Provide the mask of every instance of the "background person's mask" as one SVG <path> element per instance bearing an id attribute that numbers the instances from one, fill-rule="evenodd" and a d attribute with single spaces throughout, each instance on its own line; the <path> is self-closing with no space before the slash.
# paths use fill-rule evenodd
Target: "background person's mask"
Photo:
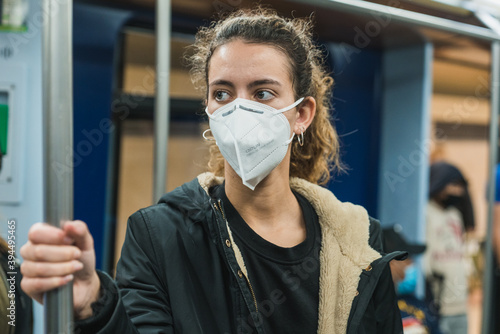
<path id="1" fill-rule="evenodd" d="M 416 288 L 418 276 L 418 269 L 416 265 L 412 264 L 405 268 L 405 276 L 403 280 L 397 284 L 397 293 L 400 295 L 414 294 Z"/>
<path id="2" fill-rule="evenodd" d="M 452 195 L 448 195 L 442 202 L 445 208 L 447 208 L 451 206 L 456 207 L 457 207 L 458 203 L 459 205 L 463 199 L 463 196 Z"/>
<path id="3" fill-rule="evenodd" d="M 210 129 L 222 154 L 226 160 L 241 178 L 244 185 L 253 190 L 271 171 L 279 165 L 287 153 L 288 145 L 293 140 L 294 134 L 290 137 L 290 125 L 287 119 L 282 113 L 295 107 L 302 102 L 303 98 L 297 100 L 294 104 L 278 110 L 267 105 L 254 101 L 239 98 L 216 110 L 213 114 L 209 114 L 206 108 L 206 112 L 209 117 Z"/>

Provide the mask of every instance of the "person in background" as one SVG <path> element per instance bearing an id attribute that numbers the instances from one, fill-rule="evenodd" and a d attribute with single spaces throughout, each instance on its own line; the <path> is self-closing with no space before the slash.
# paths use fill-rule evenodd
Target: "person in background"
<path id="1" fill-rule="evenodd" d="M 473 230 L 474 226 L 473 210 L 467 188 L 467 183 L 461 172 L 454 166 L 445 162 L 436 162 L 430 166 L 430 176 L 429 199 L 426 216 L 427 230 L 427 250 L 425 254 L 425 270 L 427 279 L 436 304 L 439 309 L 441 331 L 445 334 L 466 334 L 468 329 L 467 313 L 468 283 L 465 261 L 464 232 Z"/>
<path id="2" fill-rule="evenodd" d="M 390 264 L 392 276 L 396 289 L 399 309 L 400 309 L 403 323 L 403 330 L 405 334 L 440 334 L 437 312 L 424 301 L 416 297 L 415 293 L 419 272 L 417 265 L 413 262 L 413 257 L 424 252 L 427 247 L 424 245 L 408 243 L 401 233 L 402 228 L 399 224 L 383 230 L 383 239 L 384 251 L 388 253 L 399 251 L 408 251 L 409 257 L 402 261 L 391 261 Z"/>
<path id="3" fill-rule="evenodd" d="M 28 334 L 32 333 L 32 300 L 21 289 L 20 285 L 21 277 L 19 266 L 17 260 L 14 269 L 10 269 L 9 256 L 9 250 L 8 243 L 0 236 L 0 334 Z M 10 272 L 17 272 L 13 281 Z M 13 287 L 16 293 L 12 293 L 11 285 L 12 281 L 14 283 Z"/>

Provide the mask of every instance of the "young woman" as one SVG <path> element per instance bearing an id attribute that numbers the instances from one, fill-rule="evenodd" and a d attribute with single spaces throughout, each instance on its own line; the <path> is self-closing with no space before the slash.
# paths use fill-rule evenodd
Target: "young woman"
<path id="1" fill-rule="evenodd" d="M 140 210 L 130 217 L 115 282 L 105 274 L 96 270 L 92 238 L 83 222 L 68 222 L 62 230 L 42 224 L 33 225 L 29 235 L 29 241 L 23 248 L 23 289 L 40 303 L 44 292 L 74 280 L 74 311 L 78 330 L 85 333 L 402 333 L 401 322 L 388 262 L 401 253 L 380 256 L 381 242 L 378 222 L 371 220 L 363 208 L 338 201 L 332 193 L 319 185 L 328 182 L 331 169 L 339 169 L 338 140 L 329 116 L 332 79 L 323 69 L 321 51 L 312 43 L 310 21 L 284 19 L 268 9 L 241 10 L 199 32 L 191 60 L 193 77 L 206 93 L 206 109 L 214 142 L 208 172 L 167 194 L 154 206 Z"/>

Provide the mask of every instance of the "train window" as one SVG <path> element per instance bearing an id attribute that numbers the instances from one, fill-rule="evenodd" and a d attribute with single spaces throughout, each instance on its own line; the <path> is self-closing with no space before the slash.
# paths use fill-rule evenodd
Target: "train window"
<path id="1" fill-rule="evenodd" d="M 122 91 L 127 94 L 138 95 L 154 96 L 155 82 L 156 74 L 155 70 L 156 58 L 156 39 L 154 33 L 150 30 L 134 28 L 129 28 L 124 31 L 123 36 L 123 76 Z M 171 60 L 170 83 L 170 94 L 173 98 L 196 99 L 202 99 L 203 97 L 199 92 L 195 90 L 190 80 L 188 69 L 184 66 L 183 57 L 188 46 L 194 42 L 194 36 L 190 35 L 173 33 L 171 41 Z"/>

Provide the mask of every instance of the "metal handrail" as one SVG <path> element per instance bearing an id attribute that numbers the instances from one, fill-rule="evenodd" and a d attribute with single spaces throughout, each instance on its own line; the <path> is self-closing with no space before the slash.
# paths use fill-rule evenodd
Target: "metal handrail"
<path id="1" fill-rule="evenodd" d="M 43 0 L 44 13 L 43 40 L 43 80 L 44 154 L 44 220 L 53 225 L 59 227 L 66 221 L 73 219 L 73 168 L 72 164 L 73 140 L 73 88 L 72 65 L 72 1 Z M 64 286 L 44 294 L 44 302 L 45 334 L 73 333 L 73 287 L 71 282 Z"/>
<path id="2" fill-rule="evenodd" d="M 494 274 L 493 238 L 494 213 L 495 191 L 499 191 L 492 185 L 496 185 L 496 164 L 498 160 L 497 152 L 498 138 L 498 125 L 500 109 L 500 42 L 494 41 L 491 46 L 491 114 L 489 134 L 490 136 L 489 159 L 489 175 L 488 179 L 491 180 L 487 195 L 488 201 L 488 214 L 485 253 L 485 266 L 483 282 L 483 290 L 488 291 L 493 291 L 494 287 L 494 282 L 493 278 Z M 493 316 L 493 294 L 485 293 L 483 299 L 482 326 L 482 334 L 487 334 L 493 332 L 492 323 L 489 319 Z M 488 13 L 479 11 L 475 15 L 482 23 L 500 35 L 500 22 Z"/>
<path id="3" fill-rule="evenodd" d="M 366 16 L 377 15 L 386 15 L 396 22 L 406 23 L 422 27 L 425 27 L 476 38 L 489 41 L 500 41 L 500 35 L 495 32 L 488 29 L 429 15 L 410 11 L 398 8 L 360 0 L 290 0 L 294 2 L 343 11 Z M 394 0 L 394 4 L 398 4 L 400 1 Z"/>
<path id="4" fill-rule="evenodd" d="M 498 191 L 495 186 L 497 157 L 498 133 L 499 134 L 498 126 L 500 109 L 500 42 L 492 42 L 491 95 L 490 143 L 489 154 L 490 163 L 489 166 L 489 175 L 490 185 L 488 188 L 488 215 L 485 254 L 485 267 L 483 283 L 483 288 L 486 291 L 493 291 L 494 283 L 493 277 L 494 275 L 493 236 L 493 228 L 495 195 L 495 191 Z M 492 293 L 484 293 L 483 297 L 482 334 L 493 333 L 490 331 L 491 321 L 493 314 L 493 305 L 494 297 Z"/>
<path id="5" fill-rule="evenodd" d="M 165 192 L 166 186 L 168 146 L 170 117 L 169 78 L 170 80 L 170 61 L 171 19 L 171 0 L 156 0 L 156 45 L 157 49 L 156 56 L 156 81 L 155 104 L 155 116 L 154 120 L 155 132 L 154 164 L 153 193 L 153 202 L 157 202 Z"/>

